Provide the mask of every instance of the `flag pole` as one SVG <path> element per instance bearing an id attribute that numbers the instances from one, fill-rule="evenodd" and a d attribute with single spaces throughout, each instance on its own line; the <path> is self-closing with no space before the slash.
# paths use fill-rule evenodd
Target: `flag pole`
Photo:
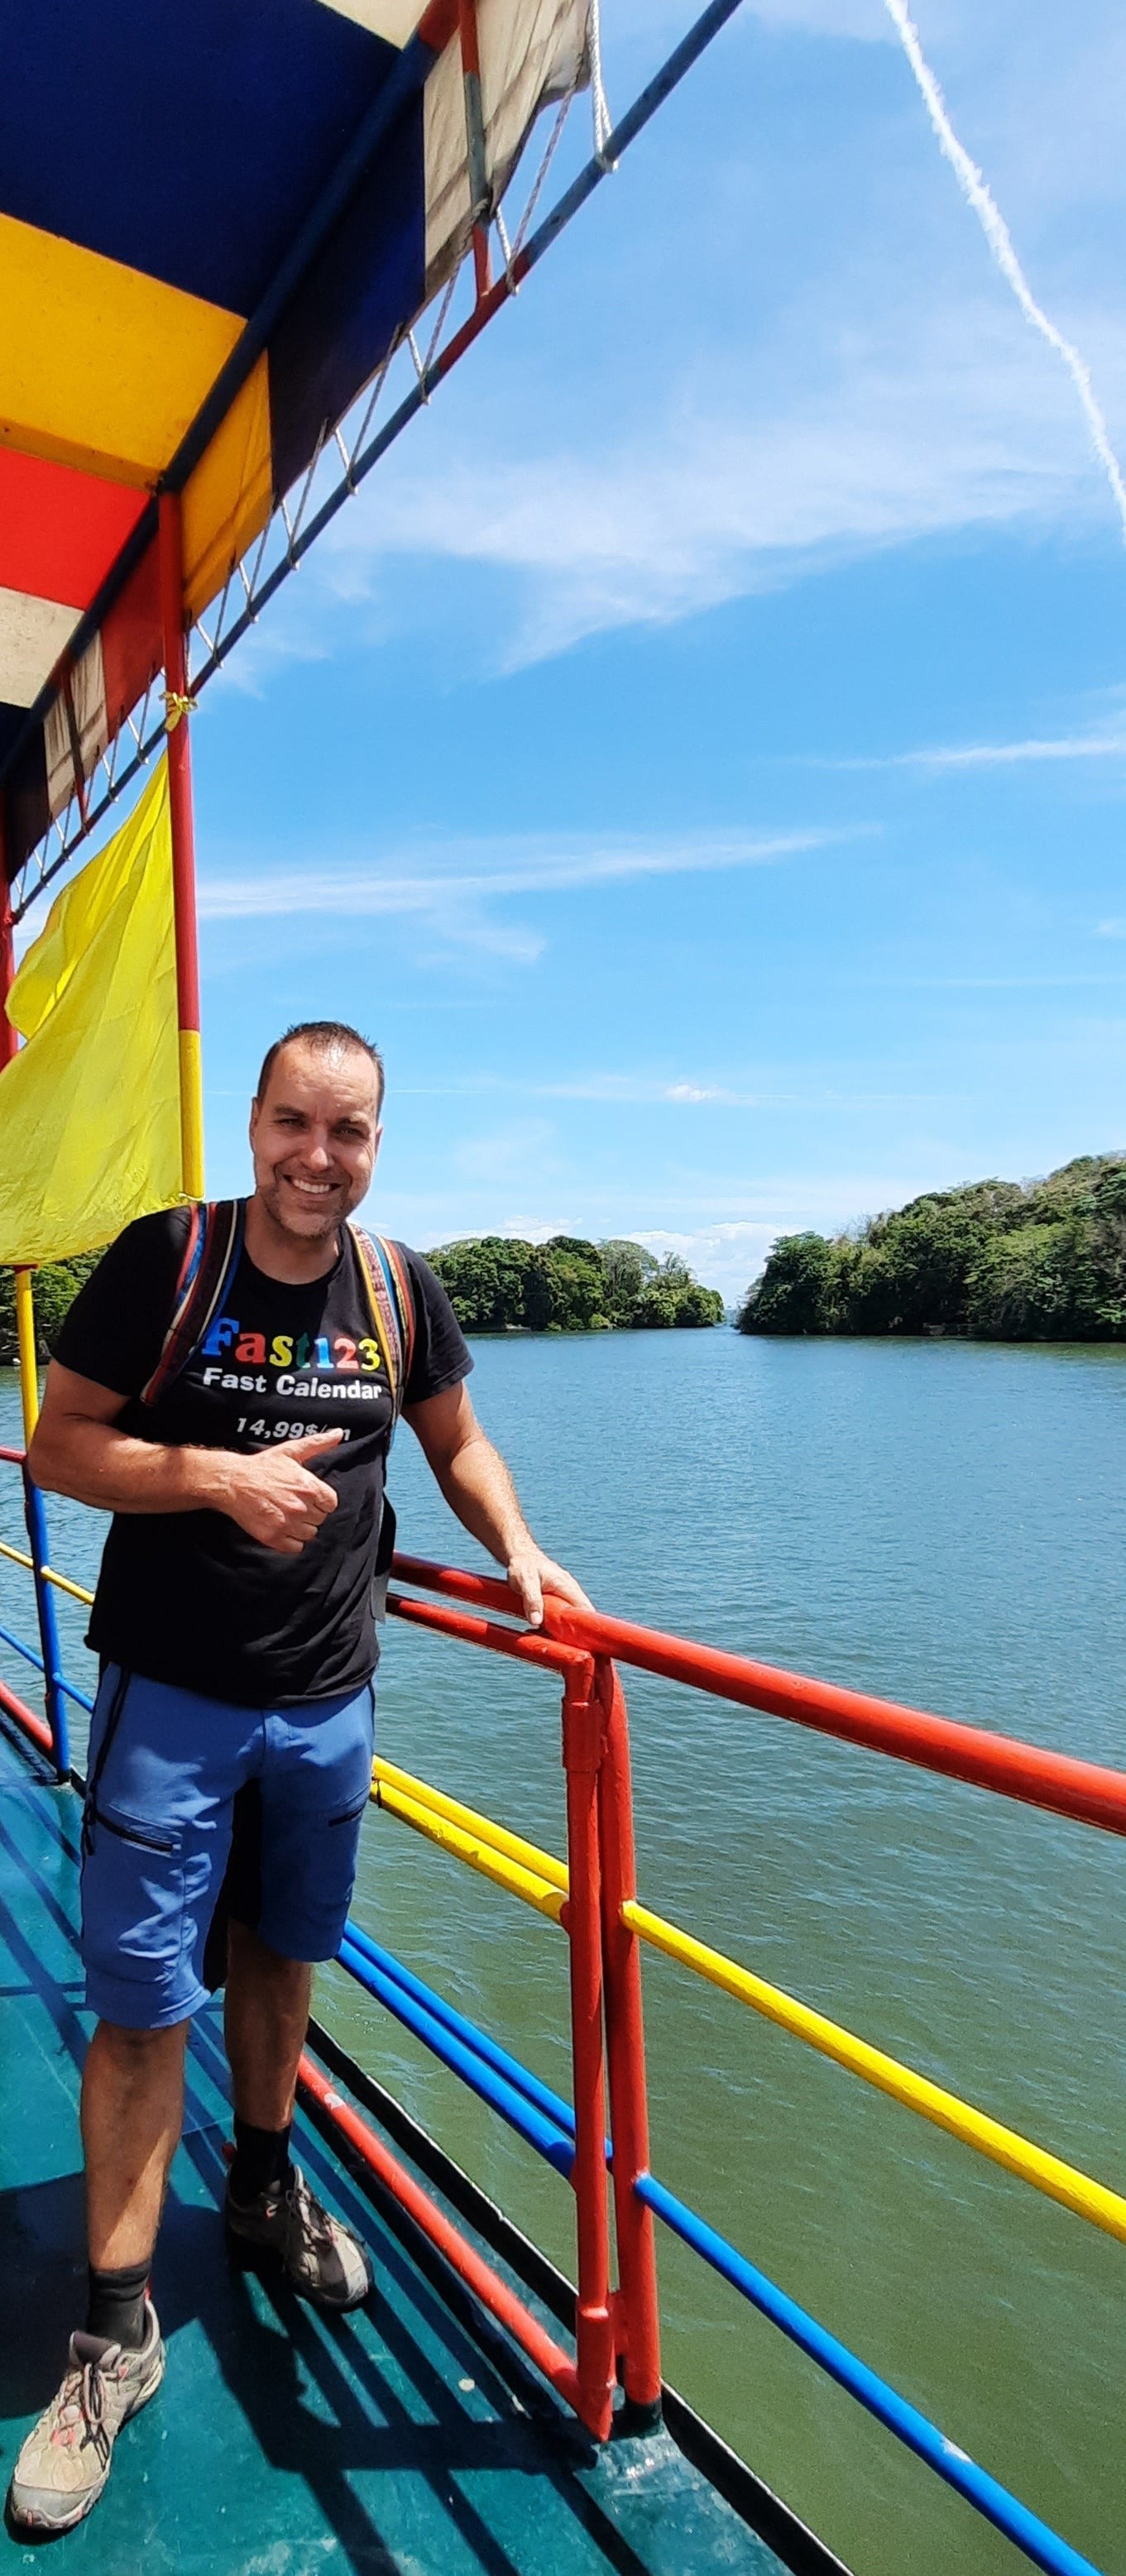
<path id="1" fill-rule="evenodd" d="M 189 1198 L 204 1198 L 204 1147 L 200 1010 L 189 718 L 192 703 L 188 694 L 183 599 L 183 554 L 180 494 L 165 490 L 159 499 L 159 558 L 174 905 L 178 1016 L 183 1190 Z"/>
<path id="2" fill-rule="evenodd" d="M 29 1267 L 17 1267 L 14 1272 L 14 1282 L 20 1381 L 25 1444 L 30 1444 L 38 1417 L 38 1389 L 32 1271 Z M 6 1001 L 15 973 L 12 911 L 4 842 L 3 813 L 0 807 L 0 1071 L 16 1057 L 19 1035 L 7 1016 Z"/>
<path id="3" fill-rule="evenodd" d="M 29 1538 L 43 1665 L 46 1709 L 51 1731 L 52 1754 L 59 1779 L 69 1775 L 69 1748 L 55 1608 L 44 1572 L 48 1550 L 45 1511 L 41 1494 L 32 1481 L 24 1458 L 23 1475 L 25 1518 Z M 30 1446 L 39 1416 L 38 1378 L 32 1268 L 24 1266 L 14 1269 L 17 1338 L 25 1452 Z M 5 849 L 4 800 L 0 795 L 0 1072 L 16 1058 L 19 1034 L 7 1016 L 6 1002 L 15 974 L 12 910 Z"/>

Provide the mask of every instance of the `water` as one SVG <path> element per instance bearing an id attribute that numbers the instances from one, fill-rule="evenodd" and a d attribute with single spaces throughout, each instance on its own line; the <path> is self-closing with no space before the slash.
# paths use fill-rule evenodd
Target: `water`
<path id="1" fill-rule="evenodd" d="M 542 1538 L 606 1608 L 1118 1765 L 1126 1764 L 1126 1350 L 900 1343 L 772 1343 L 716 1333 L 477 1342 L 474 1392 Z M 627 1676 L 635 1759 L 641 1892 L 655 1907 L 1075 2163 L 1123 2189 L 1126 2062 L 1121 1925 L 1126 1854 L 1117 1842 L 654 1681 Z M 1119 2430 L 1125 2250 L 660 1958 L 645 1964 L 655 2171 L 1108 2573 L 1126 2570 Z M 666 2371 L 862 2576 L 1007 2576 L 1017 2555 L 679 2247 L 660 2242 Z M 568 2089 L 563 1937 L 390 1821 L 372 1815 L 356 1908 L 362 1922 L 562 2089 Z M 393 1627 L 380 1686 L 383 1751 L 553 1848 L 563 1850 L 557 1699 L 547 1681 Z M 334 1969 L 322 1979 L 321 2006 L 353 2046 L 560 2261 L 574 2268 L 566 2188 Z M 403 1544 L 417 1553 L 476 1563 L 404 1433 L 391 1474 Z M 97 1552 L 91 1515 L 51 1505 L 55 1561 L 89 1574 Z M 29 1630 L 25 1576 L 1 1568 L 0 1621 Z M 19 1537 L 14 1479 L 0 1482 L 0 1533 Z M 15 1387 L 0 1377 L 0 1440 L 17 1435 Z M 82 1614 L 62 1605 L 77 1675 Z"/>

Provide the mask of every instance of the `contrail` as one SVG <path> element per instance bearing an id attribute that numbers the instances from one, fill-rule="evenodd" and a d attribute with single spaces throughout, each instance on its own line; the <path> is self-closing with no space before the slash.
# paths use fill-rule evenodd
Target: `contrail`
<path id="1" fill-rule="evenodd" d="M 1086 363 L 1038 304 L 1027 282 L 1008 229 L 983 176 L 953 130 L 939 85 L 928 65 L 905 0 L 886 0 L 887 9 L 898 33 L 942 152 L 953 168 L 965 198 L 977 216 L 995 260 L 1027 320 L 1043 337 L 1066 365 L 1085 414 L 1094 449 L 1109 482 L 1126 539 L 1126 485 Z"/>

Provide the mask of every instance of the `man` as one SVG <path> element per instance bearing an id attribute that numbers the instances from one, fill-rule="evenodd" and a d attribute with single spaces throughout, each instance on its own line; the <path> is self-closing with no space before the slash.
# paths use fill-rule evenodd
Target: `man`
<path id="1" fill-rule="evenodd" d="M 235 1211 L 220 1304 L 194 1348 L 184 1310 L 186 1254 L 199 1229 L 187 1207 L 135 1222 L 110 1250 L 71 1308 L 50 1373 L 29 1467 L 40 1486 L 113 1513 L 88 1634 L 103 1666 L 91 1731 L 83 1838 L 83 1950 L 89 2004 L 99 2017 L 84 2070 L 81 2113 L 87 2184 L 89 2307 L 60 2390 L 19 2453 L 8 2504 L 15 2525 L 58 2533 L 81 2521 L 105 2487 L 116 2432 L 157 2390 L 166 2358 L 148 2283 L 167 2175 L 181 2131 L 187 2026 L 208 1995 L 204 1954 L 239 1815 L 226 1962 L 225 2036 L 233 2083 L 235 2148 L 224 2212 L 230 2236 L 278 2261 L 295 2290 L 326 2307 L 348 2309 L 368 2295 L 372 2272 L 360 2241 L 317 2202 L 289 2154 L 297 2066 L 307 2027 L 312 1963 L 335 1956 L 349 1905 L 372 1762 L 375 1580 L 395 1401 L 394 1357 L 372 1301 L 370 1255 L 345 1222 L 368 1190 L 381 1138 L 382 1065 L 374 1046 L 341 1023 L 293 1027 L 267 1054 L 250 1117 L 255 1192 Z M 392 1257 L 406 1302 L 402 1409 L 451 1508 L 504 1568 L 531 1624 L 540 1624 L 545 1589 L 582 1606 L 586 1595 L 533 1541 L 502 1460 L 478 1427 L 464 1384 L 472 1363 L 446 1294 L 421 1257 L 397 1246 Z M 169 1329 L 176 1307 L 189 1344 L 169 1373 Z"/>

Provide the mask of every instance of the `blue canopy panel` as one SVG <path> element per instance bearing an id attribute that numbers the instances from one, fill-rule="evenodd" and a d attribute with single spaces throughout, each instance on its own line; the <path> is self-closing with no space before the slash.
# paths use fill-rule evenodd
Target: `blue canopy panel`
<path id="1" fill-rule="evenodd" d="M 0 848 L 10 879 L 89 774 L 163 663 L 152 493 L 165 486 L 183 491 L 185 617 L 203 612 L 339 420 L 467 251 L 473 227 L 459 0 L 194 0 L 190 9 L 124 0 L 0 0 L 0 304 Z M 588 79 L 588 0 L 476 0 L 485 177 L 494 210 L 541 108 Z M 223 375 L 206 439 L 190 434 Z M 289 273 L 313 225 L 319 246 Z"/>

